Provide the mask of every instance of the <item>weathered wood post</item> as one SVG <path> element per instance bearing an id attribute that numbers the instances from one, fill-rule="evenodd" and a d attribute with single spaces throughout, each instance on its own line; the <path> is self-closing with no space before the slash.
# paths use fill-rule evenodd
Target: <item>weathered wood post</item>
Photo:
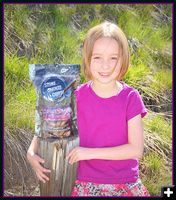
<path id="1" fill-rule="evenodd" d="M 73 93 L 79 83 L 79 77 L 80 65 L 71 65 L 59 64 L 55 65 L 39 64 L 34 65 L 29 65 L 30 77 L 34 84 L 36 88 L 37 94 L 37 103 L 36 116 L 35 133 L 39 138 L 39 143 L 38 154 L 45 160 L 44 167 L 51 170 L 51 173 L 47 173 L 49 180 L 44 183 L 40 181 L 40 196 L 70 196 L 76 177 L 76 170 L 77 164 L 70 165 L 66 159 L 65 159 L 68 152 L 69 152 L 75 147 L 79 145 L 79 141 L 78 137 L 76 119 L 76 108 L 75 97 Z"/>
<path id="2" fill-rule="evenodd" d="M 76 136 L 72 136 L 68 138 L 58 139 L 54 139 L 54 140 L 49 138 L 47 139 L 40 139 L 40 149 L 39 156 L 40 154 L 42 158 L 44 158 L 46 162 L 45 161 L 44 167 L 51 169 L 51 173 L 49 173 L 49 178 L 50 180 L 45 183 L 41 182 L 40 183 L 40 196 L 70 196 L 72 188 L 74 184 L 76 177 L 76 164 L 72 165 L 71 166 L 65 158 L 65 157 L 68 152 L 76 146 L 78 146 L 78 137 Z"/>

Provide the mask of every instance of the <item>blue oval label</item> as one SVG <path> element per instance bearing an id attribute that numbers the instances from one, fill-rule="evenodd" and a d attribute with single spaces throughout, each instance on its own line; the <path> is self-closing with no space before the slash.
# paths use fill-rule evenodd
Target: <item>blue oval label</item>
<path id="1" fill-rule="evenodd" d="M 44 81 L 41 86 L 41 93 L 43 97 L 47 100 L 52 101 L 54 101 L 58 99 L 58 100 L 62 98 L 64 93 L 65 86 L 65 82 L 61 79 L 55 76 L 51 77 L 47 78 L 49 79 L 44 80 Z"/>

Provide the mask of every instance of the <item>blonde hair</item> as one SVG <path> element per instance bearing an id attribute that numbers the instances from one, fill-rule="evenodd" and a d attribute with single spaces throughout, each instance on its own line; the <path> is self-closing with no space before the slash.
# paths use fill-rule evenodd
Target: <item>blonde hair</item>
<path id="1" fill-rule="evenodd" d="M 120 47 L 122 59 L 122 64 L 120 72 L 117 78 L 117 80 L 121 80 L 124 76 L 128 69 L 129 65 L 129 56 L 130 58 L 129 52 L 129 48 L 127 39 L 125 35 L 121 29 L 115 24 L 110 22 L 105 21 L 105 22 L 95 26 L 89 30 L 84 41 L 83 46 L 83 71 L 85 75 L 86 79 L 90 80 L 92 77 L 90 70 L 90 65 L 92 53 L 95 41 L 100 38 L 103 37 L 109 37 L 115 39 L 118 43 Z"/>

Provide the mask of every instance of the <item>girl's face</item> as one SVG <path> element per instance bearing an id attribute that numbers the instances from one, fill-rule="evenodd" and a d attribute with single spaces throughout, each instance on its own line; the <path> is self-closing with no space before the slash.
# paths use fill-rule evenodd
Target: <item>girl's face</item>
<path id="1" fill-rule="evenodd" d="M 119 73 L 120 73 L 121 65 L 121 61 L 120 50 L 118 42 L 115 39 L 107 37 L 103 37 L 98 39 L 97 39 L 94 44 L 90 65 L 90 71 L 92 75 L 94 81 L 98 81 L 98 82 L 103 84 L 112 82 L 116 81 L 116 79 Z"/>

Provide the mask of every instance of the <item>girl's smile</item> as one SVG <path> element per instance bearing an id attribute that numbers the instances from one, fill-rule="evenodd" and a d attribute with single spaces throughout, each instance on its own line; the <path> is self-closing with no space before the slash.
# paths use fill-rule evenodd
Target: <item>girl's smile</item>
<path id="1" fill-rule="evenodd" d="M 104 84 L 105 83 L 115 82 L 117 77 L 119 73 L 121 68 L 120 50 L 118 42 L 115 39 L 107 37 L 104 37 L 97 39 L 94 45 L 91 59 L 90 66 L 90 70 L 94 81 L 97 82 Z"/>
<path id="2" fill-rule="evenodd" d="M 106 78 L 110 76 L 110 73 L 99 72 L 99 75 L 103 77 L 104 78 Z"/>

